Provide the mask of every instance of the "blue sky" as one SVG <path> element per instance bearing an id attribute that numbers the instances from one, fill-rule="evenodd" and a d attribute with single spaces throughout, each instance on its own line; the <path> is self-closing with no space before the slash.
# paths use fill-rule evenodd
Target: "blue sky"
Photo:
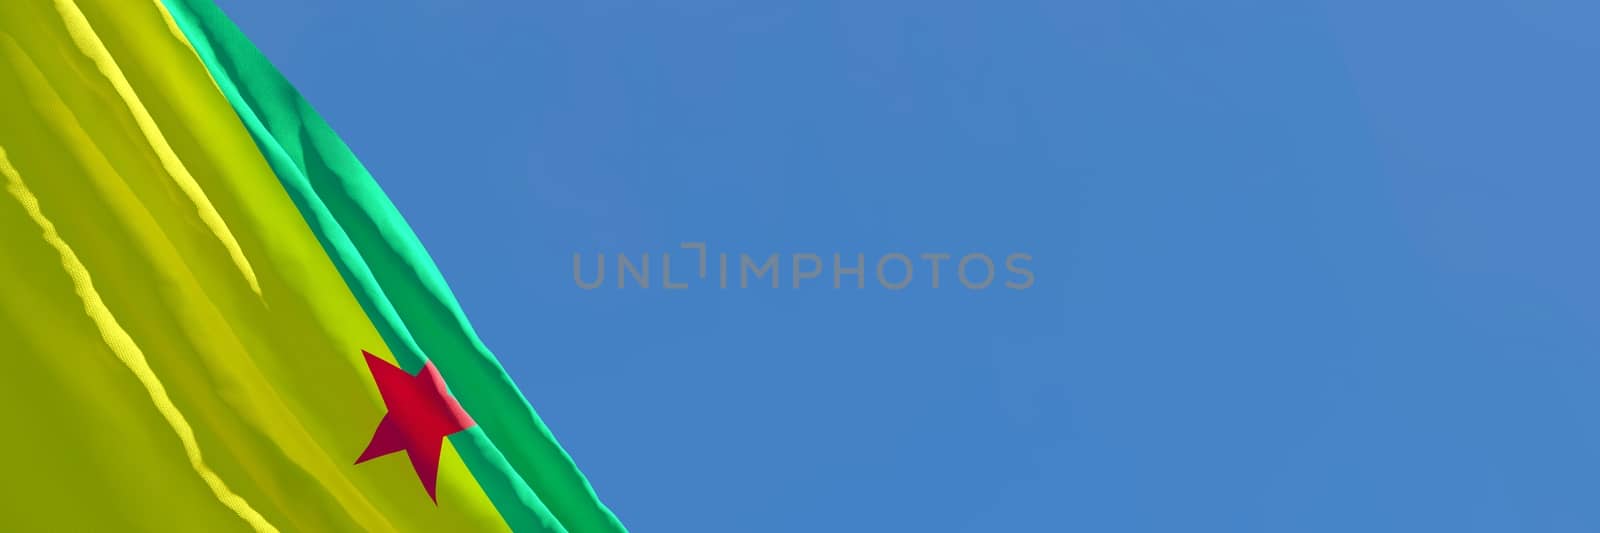
<path id="1" fill-rule="evenodd" d="M 478 329 L 617 513 L 637 532 L 994 531 L 1593 531 L 1600 528 L 1600 247 L 1600 175 L 1597 4 L 1572 0 L 1432 2 L 1262 1 L 499 2 L 219 1 L 354 148 L 427 244 Z M 707 241 L 713 253 L 1031 253 L 1036 284 L 1026 290 L 942 288 L 869 289 L 581 290 L 572 282 L 571 254 L 671 252 L 682 241 Z"/>

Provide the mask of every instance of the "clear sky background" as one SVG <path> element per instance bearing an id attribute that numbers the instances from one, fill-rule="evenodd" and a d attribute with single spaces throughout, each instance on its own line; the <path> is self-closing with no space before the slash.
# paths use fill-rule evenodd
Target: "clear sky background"
<path id="1" fill-rule="evenodd" d="M 335 0 L 219 1 L 355 149 L 421 236 L 485 339 L 618 515 L 637 532 L 1007 531 L 1472 532 L 1600 530 L 1600 72 L 1600 7 L 1588 0 L 1413 1 L 950 1 L 412 2 Z M 713 253 L 1031 253 L 1034 287 L 969 291 L 945 276 L 941 288 L 831 290 L 831 280 L 794 289 L 581 290 L 572 282 L 571 254 L 668 252 L 684 241 L 707 241 Z M 683 251 L 674 274 L 693 271 Z"/>

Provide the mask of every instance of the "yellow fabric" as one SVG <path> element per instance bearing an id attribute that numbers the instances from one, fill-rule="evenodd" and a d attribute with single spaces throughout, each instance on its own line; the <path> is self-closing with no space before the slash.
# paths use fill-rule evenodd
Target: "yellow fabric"
<path id="1" fill-rule="evenodd" d="M 447 441 L 439 475 L 438 506 L 431 503 L 403 453 L 353 466 L 385 410 L 360 356 L 363 349 L 388 357 L 385 345 L 201 64 L 155 0 L 0 0 L 0 248 L 0 468 L 0 518 L 18 531 L 383 531 L 502 531 L 505 525 Z"/>

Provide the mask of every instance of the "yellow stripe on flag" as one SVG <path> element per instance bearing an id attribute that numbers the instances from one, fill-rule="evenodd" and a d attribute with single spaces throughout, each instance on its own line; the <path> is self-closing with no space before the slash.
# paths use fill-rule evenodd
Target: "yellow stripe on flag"
<path id="1" fill-rule="evenodd" d="M 0 394 L 0 471 L 0 515 L 16 530 L 287 531 L 503 531 L 504 524 L 447 441 L 439 471 L 438 506 L 429 500 L 403 454 L 354 465 L 385 410 L 361 357 L 363 348 L 388 358 L 387 348 L 192 50 L 171 27 L 159 4 L 121 0 L 0 1 L 0 141 L 7 194 L 0 196 Z"/>

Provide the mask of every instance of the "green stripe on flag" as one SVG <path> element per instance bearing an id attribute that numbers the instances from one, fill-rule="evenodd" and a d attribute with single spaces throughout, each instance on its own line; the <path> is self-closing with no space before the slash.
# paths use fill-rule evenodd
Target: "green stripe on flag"
<path id="1" fill-rule="evenodd" d="M 437 268 L 407 223 L 346 145 L 220 9 L 207 0 L 164 0 L 166 6 L 255 140 L 259 148 L 396 357 L 407 372 L 416 372 L 425 361 L 432 361 L 445 378 L 451 392 L 480 426 L 451 437 L 473 474 L 510 525 L 520 531 L 618 532 L 627 531 L 604 504 L 489 350 L 477 337 Z"/>

